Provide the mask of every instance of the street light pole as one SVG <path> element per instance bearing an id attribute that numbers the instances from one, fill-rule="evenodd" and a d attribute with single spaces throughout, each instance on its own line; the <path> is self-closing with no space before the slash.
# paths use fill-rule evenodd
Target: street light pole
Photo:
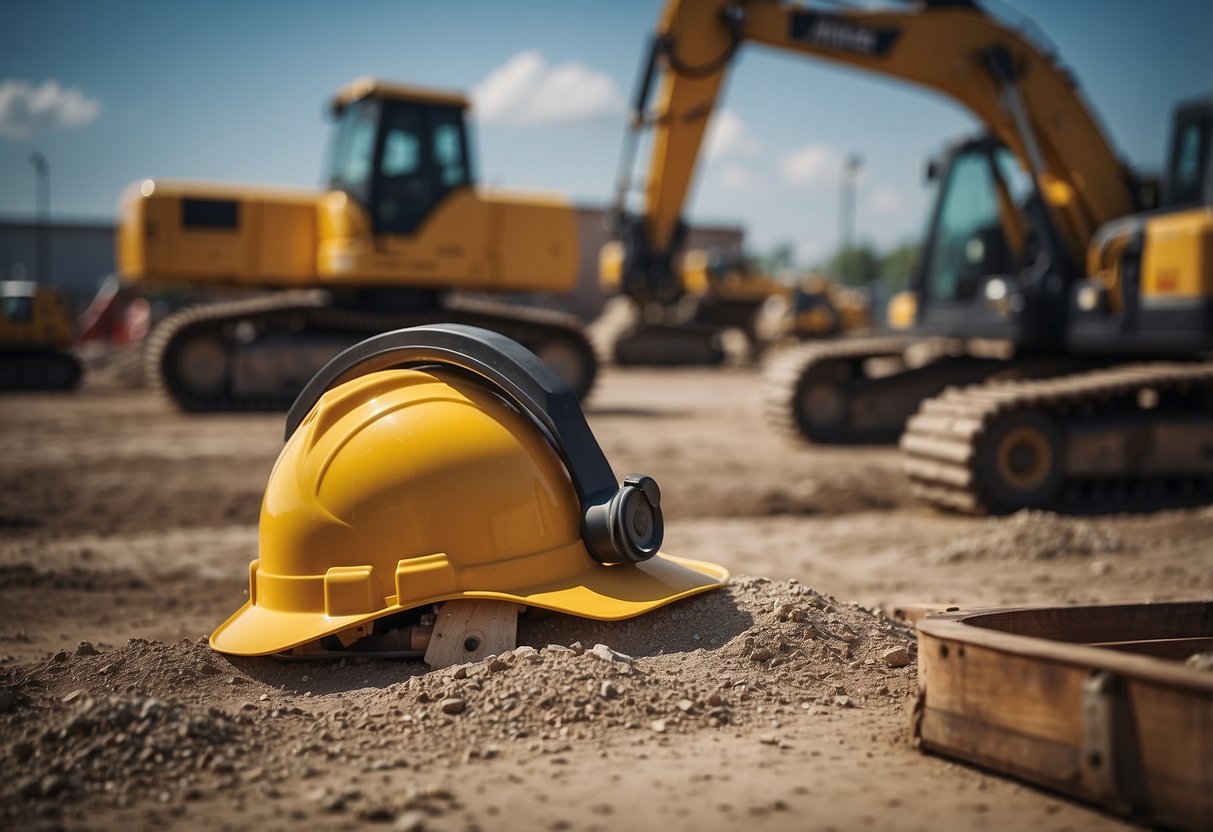
<path id="1" fill-rule="evenodd" d="M 50 257 L 48 243 L 50 200 L 50 178 L 49 165 L 44 155 L 39 152 L 33 152 L 29 158 L 36 174 L 36 196 L 37 212 L 35 246 L 35 278 L 41 284 L 50 285 Z"/>
<path id="2" fill-rule="evenodd" d="M 840 282 L 846 283 L 845 262 L 847 253 L 854 247 L 856 215 L 856 190 L 859 173 L 863 165 L 863 159 L 858 153 L 852 153 L 845 159 L 840 180 L 840 201 L 839 210 L 841 238 L 840 242 L 838 278 Z"/>

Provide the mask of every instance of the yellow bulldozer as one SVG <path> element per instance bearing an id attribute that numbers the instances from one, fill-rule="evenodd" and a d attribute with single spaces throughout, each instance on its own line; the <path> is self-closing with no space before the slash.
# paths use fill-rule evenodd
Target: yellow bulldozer
<path id="1" fill-rule="evenodd" d="M 456 322 L 483 327 L 511 337 L 533 350 L 583 397 L 589 392 L 596 374 L 596 357 L 575 316 L 456 292 L 526 295 L 569 291 L 577 278 L 578 240 L 573 208 L 561 198 L 485 190 L 476 186 L 465 118 L 470 103 L 461 95 L 362 78 L 343 88 L 332 101 L 333 130 L 325 190 L 318 192 L 146 179 L 131 186 L 122 199 L 118 251 L 119 272 L 128 280 L 229 290 L 258 289 L 258 295 L 185 308 L 162 321 L 149 336 L 146 349 L 147 377 L 182 408 L 193 411 L 285 409 L 316 370 L 341 349 L 380 331 L 434 322 Z"/>

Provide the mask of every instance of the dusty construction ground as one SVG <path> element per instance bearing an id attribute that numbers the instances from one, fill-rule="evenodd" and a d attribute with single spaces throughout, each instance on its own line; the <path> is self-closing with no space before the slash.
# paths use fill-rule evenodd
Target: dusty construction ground
<path id="1" fill-rule="evenodd" d="M 543 650 L 460 679 L 410 663 L 314 665 L 227 659 L 197 641 L 243 601 L 262 488 L 282 440 L 280 415 L 183 417 L 146 392 L 88 388 L 74 395 L 0 397 L 0 825 L 9 828 L 346 828 L 359 822 L 397 829 L 746 829 L 965 828 L 1058 830 L 1120 827 L 1120 822 L 1043 792 L 916 752 L 907 741 L 905 704 L 916 666 L 891 667 L 881 657 L 913 637 L 868 609 L 901 601 L 937 601 L 963 606 L 1049 602 L 1206 598 L 1213 592 L 1213 509 L 1100 519 L 1019 516 L 996 521 L 943 515 L 910 502 L 893 449 L 791 449 L 769 435 L 760 418 L 760 377 L 749 370 L 608 371 L 589 408 L 590 421 L 618 473 L 641 470 L 660 479 L 668 518 L 666 551 L 721 562 L 738 575 L 766 576 L 621 627 L 550 618 L 524 623 L 519 640 Z M 547 646 L 603 643 L 635 658 L 617 661 Z"/>

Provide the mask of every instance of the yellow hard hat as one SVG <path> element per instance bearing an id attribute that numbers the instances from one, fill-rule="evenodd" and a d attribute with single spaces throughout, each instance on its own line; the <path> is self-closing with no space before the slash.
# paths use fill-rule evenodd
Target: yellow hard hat
<path id="1" fill-rule="evenodd" d="M 369 632 L 375 619 L 451 599 L 498 599 L 606 621 L 635 616 L 681 598 L 725 585 L 729 574 L 719 566 L 658 553 L 663 531 L 659 489 L 650 476 L 628 476 L 620 487 L 583 416 L 575 395 L 534 355 L 506 337 L 469 326 L 446 324 L 399 330 L 366 340 L 334 359 L 305 388 L 287 417 L 287 442 L 270 475 L 261 511 L 258 558 L 249 565 L 249 600 L 211 635 L 212 648 L 235 655 L 273 654 L 345 632 Z"/>

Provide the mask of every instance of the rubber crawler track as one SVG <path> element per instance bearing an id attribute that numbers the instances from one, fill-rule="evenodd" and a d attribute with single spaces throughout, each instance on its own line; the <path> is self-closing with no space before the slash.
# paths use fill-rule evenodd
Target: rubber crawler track
<path id="1" fill-rule="evenodd" d="M 80 361 L 70 352 L 55 350 L 32 350 L 0 354 L 0 391 L 48 391 L 71 390 L 78 386 L 82 373 Z"/>
<path id="2" fill-rule="evenodd" d="M 977 513 L 1012 511 L 1017 507 L 995 505 L 982 478 L 979 456 L 982 441 L 1003 420 L 1030 410 L 1048 415 L 1064 431 L 1067 426 L 1096 425 L 1111 414 L 1125 412 L 1145 389 L 1156 391 L 1160 402 L 1178 402 L 1148 412 L 1160 418 L 1179 416 L 1213 419 L 1213 362 L 1187 364 L 1158 362 L 1118 366 L 1048 379 L 999 382 L 952 389 L 924 402 L 909 422 L 900 443 L 913 494 L 942 508 Z M 1056 503 L 1045 508 L 1072 513 L 1086 513 L 1157 509 L 1199 504 L 1213 500 L 1213 476 L 1197 474 L 1178 476 L 1142 476 L 1124 472 L 1099 479 L 1063 479 Z M 1138 419 L 1147 420 L 1146 411 L 1138 411 Z"/>
<path id="3" fill-rule="evenodd" d="M 403 313 L 376 313 L 331 305 L 330 295 L 322 290 L 286 291 L 256 298 L 188 307 L 166 318 L 152 331 L 145 348 L 145 378 L 149 387 L 156 389 L 181 409 L 189 411 L 264 411 L 285 410 L 293 403 L 296 391 L 265 395 L 197 394 L 175 377 L 173 370 L 173 350 L 188 338 L 211 333 L 230 344 L 229 330 L 237 324 L 250 323 L 260 332 L 283 333 L 300 337 L 331 335 L 347 336 L 353 341 L 393 329 L 433 323 L 454 322 L 484 327 L 508 336 L 533 349 L 542 342 L 557 339 L 579 353 L 589 370 L 576 392 L 583 398 L 591 391 L 597 372 L 597 358 L 582 330 L 579 318 L 564 313 L 466 297 L 444 297 L 438 309 Z"/>

